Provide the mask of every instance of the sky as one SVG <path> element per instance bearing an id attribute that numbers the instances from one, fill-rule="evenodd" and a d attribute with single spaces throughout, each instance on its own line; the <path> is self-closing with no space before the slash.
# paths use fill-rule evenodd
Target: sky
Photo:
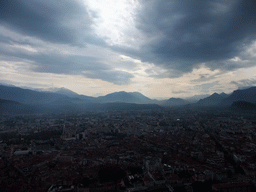
<path id="1" fill-rule="evenodd" d="M 218 93 L 224 92 L 229 93 L 237 89 L 256 85 L 256 1 L 246 0 L 185 0 L 181 1 L 173 0 L 45 0 L 1 0 L 0 5 L 0 84 L 5 84 L 34 89 L 48 89 L 64 87 L 80 94 L 91 96 L 98 96 L 119 91 L 137 91 L 151 98 L 189 97 L 195 95 Z"/>

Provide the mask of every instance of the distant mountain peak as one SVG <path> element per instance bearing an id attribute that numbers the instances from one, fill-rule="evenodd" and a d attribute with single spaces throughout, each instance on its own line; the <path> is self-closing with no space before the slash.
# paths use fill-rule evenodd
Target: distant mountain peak
<path id="1" fill-rule="evenodd" d="M 215 92 L 210 96 L 219 96 L 219 94 Z"/>
<path id="2" fill-rule="evenodd" d="M 180 98 L 175 98 L 173 97 L 169 99 L 164 102 L 163 101 L 163 105 L 168 106 L 180 106 L 188 104 L 189 102 L 185 100 Z"/>
<path id="3" fill-rule="evenodd" d="M 133 103 L 142 104 L 146 104 L 153 103 L 153 100 L 150 99 L 142 94 L 138 92 L 132 92 L 118 91 L 120 92 L 115 92 L 108 94 L 104 96 L 101 96 L 97 98 L 101 103 L 116 102 Z"/>
<path id="4" fill-rule="evenodd" d="M 215 92 L 216 93 L 214 93 L 208 97 L 204 98 L 205 99 L 200 99 L 197 103 L 197 105 L 204 106 L 212 106 L 219 105 L 226 96 L 225 95 L 227 94 L 219 94 Z"/>
<path id="5" fill-rule="evenodd" d="M 233 93 L 223 100 L 222 104 L 225 105 L 232 105 L 233 102 L 240 101 L 244 101 L 252 103 L 256 103 L 256 87 L 254 87 L 256 86 L 245 89 L 240 89 L 233 91 Z"/>
<path id="6" fill-rule="evenodd" d="M 56 88 L 55 91 L 52 92 L 56 93 L 68 96 L 69 97 L 76 97 L 80 95 L 75 92 L 68 89 L 64 87 L 60 87 L 62 88 Z"/>

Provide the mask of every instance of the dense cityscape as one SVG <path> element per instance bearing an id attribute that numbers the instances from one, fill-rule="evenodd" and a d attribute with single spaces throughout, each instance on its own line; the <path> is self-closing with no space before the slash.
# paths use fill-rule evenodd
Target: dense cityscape
<path id="1" fill-rule="evenodd" d="M 127 191 L 182 191 L 186 192 L 207 191 L 254 191 L 256 182 L 256 167 L 255 163 L 256 153 L 255 149 L 256 145 L 256 112 L 234 112 L 222 110 L 213 110 L 186 108 L 165 108 L 154 110 L 129 110 L 74 114 L 45 114 L 12 116 L 8 115 L 2 115 L 0 123 L 1 135 L 0 153 L 1 157 L 0 162 L 1 169 L 0 186 L 3 191 Z"/>

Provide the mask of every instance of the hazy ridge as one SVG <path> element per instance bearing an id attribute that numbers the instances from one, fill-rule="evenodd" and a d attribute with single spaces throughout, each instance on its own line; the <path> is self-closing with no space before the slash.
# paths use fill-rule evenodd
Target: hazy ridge
<path id="1" fill-rule="evenodd" d="M 61 112 L 77 112 L 99 110 L 125 110 L 148 109 L 155 109 L 163 107 L 173 107 L 189 105 L 195 107 L 209 107 L 232 106 L 237 108 L 245 103 L 240 102 L 247 102 L 245 107 L 240 107 L 242 109 L 254 109 L 253 105 L 256 104 L 256 87 L 252 87 L 244 90 L 235 90 L 232 94 L 228 95 L 224 93 L 219 94 L 215 93 L 194 103 L 188 100 L 180 98 L 172 98 L 160 101 L 153 99 L 151 99 L 138 92 L 126 92 L 124 91 L 111 93 L 104 96 L 96 97 L 92 97 L 78 94 L 67 89 L 63 88 L 51 91 L 38 91 L 16 87 L 0 85 L 0 113 L 28 113 L 43 112 L 47 113 L 52 112 L 52 113 Z"/>

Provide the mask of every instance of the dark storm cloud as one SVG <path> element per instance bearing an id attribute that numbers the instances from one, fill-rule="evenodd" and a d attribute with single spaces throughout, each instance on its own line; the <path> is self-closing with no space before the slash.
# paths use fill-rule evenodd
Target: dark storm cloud
<path id="1" fill-rule="evenodd" d="M 222 61 L 229 59 L 237 55 L 256 38 L 256 1 L 246 0 L 234 0 L 230 1 L 212 0 L 206 0 L 189 1 L 191 0 L 177 1 L 150 0 L 141 2 L 144 6 L 138 15 L 137 26 L 145 35 L 147 39 L 152 39 L 145 44 L 146 45 L 142 48 L 143 52 L 142 60 L 153 62 L 157 64 L 161 64 L 167 68 L 171 68 L 186 72 L 190 71 L 200 63 L 206 62 L 206 65 L 212 69 L 221 68 L 228 70 L 228 68 L 239 67 L 242 66 L 227 66 L 223 65 Z"/>
<path id="2" fill-rule="evenodd" d="M 41 55 L 36 55 L 26 56 L 26 60 L 28 58 L 38 64 L 36 71 L 41 72 L 46 72 L 64 74 L 79 74 L 83 71 L 85 70 L 92 71 L 102 70 L 106 70 L 108 69 L 106 66 L 96 59 L 91 57 L 80 56 L 76 56 L 56 55 L 58 54 L 53 55 L 39 54 Z"/>
<path id="3" fill-rule="evenodd" d="M 237 81 L 231 81 L 231 84 L 235 84 L 237 87 L 241 89 L 250 87 L 255 86 L 256 86 L 256 76 L 255 78 L 245 79 L 244 79 Z"/>
<path id="4" fill-rule="evenodd" d="M 89 78 L 99 79 L 113 83 L 119 85 L 130 84 L 130 79 L 134 76 L 127 72 L 120 71 L 113 69 L 111 65 L 106 65 L 100 60 L 96 58 L 83 56 L 74 56 L 58 54 L 50 55 L 52 54 L 33 54 L 17 53 L 13 54 L 2 50 L 2 54 L 0 54 L 0 59 L 6 61 L 10 62 L 14 61 L 15 62 L 20 61 L 32 64 L 31 70 L 35 72 L 51 73 L 60 74 L 78 75 L 82 75 Z"/>
<path id="5" fill-rule="evenodd" d="M 113 83 L 119 85 L 129 84 L 130 80 L 133 76 L 132 74 L 125 72 L 116 70 L 112 68 L 112 66 L 104 64 L 99 60 L 95 58 L 82 56 L 71 56 L 55 55 L 51 56 L 47 55 L 40 55 L 31 59 L 39 63 L 38 67 L 35 71 L 42 72 L 47 72 L 63 74 L 79 74 L 89 78 L 99 79 Z"/>
<path id="6" fill-rule="evenodd" d="M 30 69 L 36 72 L 63 74 L 73 74 L 82 75 L 91 78 L 99 79 L 117 84 L 128 84 L 133 76 L 127 72 L 117 71 L 109 64 L 108 65 L 103 61 L 94 57 L 82 56 L 75 55 L 75 56 L 58 53 L 54 51 L 51 53 L 44 53 L 40 52 L 32 55 L 24 50 L 14 49 L 10 48 L 13 46 L 30 46 L 37 49 L 37 41 L 31 40 L 25 40 L 28 38 L 21 38 L 21 37 L 30 36 L 38 38 L 44 41 L 48 41 L 59 46 L 59 44 L 81 45 L 82 46 L 87 43 L 105 46 L 106 44 L 96 36 L 93 36 L 93 32 L 91 28 L 92 22 L 92 17 L 96 17 L 96 14 L 90 15 L 89 14 L 84 6 L 78 1 L 63 0 L 59 1 L 45 0 L 4 0 L 0 2 L 0 25 L 18 34 L 20 37 L 16 38 L 12 36 L 0 36 L 0 49 L 1 53 L 0 56 L 6 61 L 21 61 L 28 62 L 34 66 Z"/>
<path id="7" fill-rule="evenodd" d="M 65 74 L 81 74 L 89 78 L 100 79 L 104 81 L 106 81 L 119 85 L 130 84 L 130 79 L 134 76 L 131 74 L 126 72 L 115 70 L 110 66 L 103 63 L 99 60 L 95 58 L 90 57 L 78 56 L 71 56 L 55 55 L 51 56 L 47 55 L 42 55 L 32 58 L 32 60 L 41 63 L 37 66 L 39 66 L 36 70 L 40 72 L 62 73 Z"/>
<path id="8" fill-rule="evenodd" d="M 102 50 L 97 53 L 107 55 L 106 59 L 84 56 L 73 56 L 57 51 L 41 51 L 48 42 L 57 49 L 60 44 L 69 44 L 69 48 L 75 45 L 97 44 L 99 48 L 111 49 L 116 55 L 121 54 L 155 64 L 155 68 L 146 70 L 148 75 L 155 78 L 178 77 L 199 67 L 200 63 L 205 63 L 205 66 L 211 69 L 233 70 L 243 66 L 243 63 L 230 61 L 231 58 L 238 56 L 256 39 L 256 1 L 242 0 L 199 0 L 195 1 L 187 0 L 180 1 L 174 0 L 140 0 L 141 8 L 136 17 L 136 27 L 144 37 L 137 42 L 144 42 L 143 46 L 135 49 L 121 45 L 111 46 L 104 42 L 105 38 L 100 39 L 93 29 L 96 13 L 94 14 L 77 0 L 1 0 L 0 5 L 0 26 L 19 35 L 19 38 L 15 38 L 11 35 L 0 35 L 0 54 L 11 61 L 21 59 L 26 60 L 36 65 L 32 70 L 39 72 L 45 72 L 61 74 L 81 74 L 91 78 L 100 79 L 121 85 L 129 83 L 133 75 L 123 71 L 116 71 L 111 59 L 107 59 L 110 55 Z M 193 83 L 199 83 L 211 80 L 217 77 L 205 74 Z M 40 50 L 35 53 L 31 53 L 25 48 L 14 47 L 22 45 Z M 132 64 L 124 62 L 117 67 L 126 69 Z M 38 43 L 38 39 L 44 40 L 42 44 Z M 35 37 L 29 40 L 24 36 Z M 157 65 L 167 70 L 158 69 Z M 213 85 L 205 84 L 206 88 Z M 250 61 L 250 66 L 255 64 Z"/>
<path id="9" fill-rule="evenodd" d="M 106 81 L 111 82 L 117 85 L 122 85 L 129 84 L 132 77 L 133 79 L 134 75 L 131 74 L 123 71 L 109 70 L 94 70 L 88 71 L 88 70 L 84 72 L 85 76 L 91 78 L 100 79 Z"/>
<path id="10" fill-rule="evenodd" d="M 92 22 L 85 8 L 80 4 L 76 1 L 64 0 L 59 1 L 45 0 L 2 0 L 0 3 L 0 24 L 12 29 L 23 34 L 30 36 L 34 36 L 48 41 L 62 43 L 79 44 L 83 38 L 87 38 L 89 41 L 90 27 Z M 84 31 L 85 29 L 87 34 L 82 34 L 83 36 L 81 40 L 80 32 Z M 94 41 L 98 41 L 96 37 Z"/>
<path id="11" fill-rule="evenodd" d="M 206 73 L 204 74 L 200 74 L 198 79 L 194 79 L 189 82 L 193 84 L 195 83 L 198 84 L 196 83 L 208 82 L 215 79 L 219 79 L 217 78 L 224 73 L 226 72 L 219 72 L 215 74 L 210 74 Z"/>

